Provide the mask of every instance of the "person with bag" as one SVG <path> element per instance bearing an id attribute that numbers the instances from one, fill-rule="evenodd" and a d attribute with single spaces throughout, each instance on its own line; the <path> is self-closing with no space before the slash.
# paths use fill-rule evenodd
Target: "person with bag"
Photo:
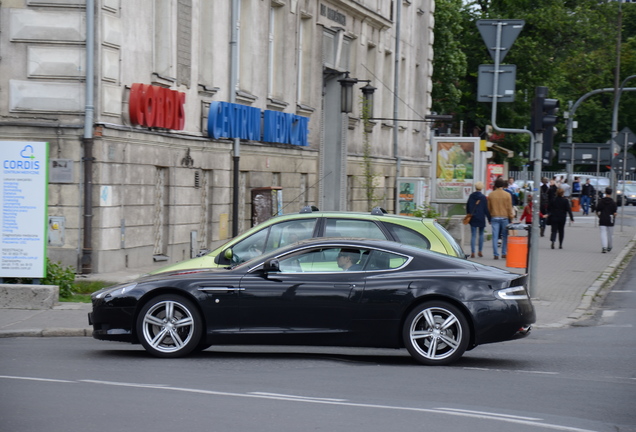
<path id="1" fill-rule="evenodd" d="M 596 212 L 599 219 L 599 224 L 601 233 L 602 253 L 611 252 L 613 245 L 613 229 L 617 212 L 617 203 L 611 198 L 612 188 L 605 188 L 605 196 L 599 202 L 596 208 Z"/>
<path id="2" fill-rule="evenodd" d="M 562 188 L 558 188 L 556 192 L 556 196 L 549 206 L 548 222 L 551 226 L 551 234 L 550 238 L 551 242 L 551 248 L 555 249 L 555 243 L 558 233 L 559 241 L 559 249 L 562 249 L 564 237 L 564 229 L 567 219 L 568 214 L 571 221 L 574 222 L 569 200 L 564 197 L 564 191 Z"/>
<path id="3" fill-rule="evenodd" d="M 482 192 L 484 185 L 482 182 L 475 182 L 475 190 L 469 197 L 466 206 L 467 217 L 464 220 L 464 224 L 470 224 L 471 230 L 471 258 L 475 258 L 475 254 L 476 246 L 478 246 L 478 256 L 483 257 L 484 230 L 486 225 L 486 219 L 490 220 L 490 216 L 487 204 L 487 198 Z"/>

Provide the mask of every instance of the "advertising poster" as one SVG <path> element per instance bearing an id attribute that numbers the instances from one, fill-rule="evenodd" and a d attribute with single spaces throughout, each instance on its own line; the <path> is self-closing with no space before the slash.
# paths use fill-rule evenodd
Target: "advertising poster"
<path id="1" fill-rule="evenodd" d="M 438 137 L 433 139 L 433 153 L 436 170 L 435 181 L 433 188 L 433 198 L 435 202 L 458 203 L 465 203 L 472 191 L 475 180 L 475 173 L 479 172 L 478 161 L 476 154 L 479 150 L 479 138 Z"/>
<path id="2" fill-rule="evenodd" d="M 424 203 L 426 199 L 427 186 L 425 179 L 421 178 L 398 178 L 399 189 L 398 206 L 400 215 L 412 216 L 415 210 Z"/>
<path id="3" fill-rule="evenodd" d="M 495 181 L 498 177 L 503 176 L 504 168 L 504 164 L 487 164 L 487 179 L 486 190 L 491 191 L 494 189 L 494 185 Z"/>
<path id="4" fill-rule="evenodd" d="M 0 157 L 2 165 L 0 171 L 0 183 L 2 187 L 2 209 L 0 223 L 2 231 L 0 239 L 0 278 L 42 278 L 46 276 L 47 214 L 48 165 L 48 142 L 26 142 L 0 141 Z"/>

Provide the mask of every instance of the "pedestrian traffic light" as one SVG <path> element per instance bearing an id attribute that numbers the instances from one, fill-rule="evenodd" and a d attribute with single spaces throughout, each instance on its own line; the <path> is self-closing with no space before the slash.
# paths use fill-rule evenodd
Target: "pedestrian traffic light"
<path id="1" fill-rule="evenodd" d="M 543 135 L 542 160 L 544 164 L 550 164 L 555 154 L 553 147 L 553 137 L 556 130 L 555 126 L 558 120 L 557 114 L 559 106 L 559 100 L 547 98 L 548 91 L 548 87 L 536 87 L 535 92 L 535 97 L 533 101 L 532 112 L 532 122 L 531 126 L 532 130 L 535 134 L 542 133 Z"/>

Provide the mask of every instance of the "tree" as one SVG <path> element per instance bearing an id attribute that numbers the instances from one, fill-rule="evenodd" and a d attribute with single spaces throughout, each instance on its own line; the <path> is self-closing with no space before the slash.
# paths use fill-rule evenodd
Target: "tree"
<path id="1" fill-rule="evenodd" d="M 459 17 L 461 31 L 453 31 L 455 40 L 450 49 L 460 47 L 466 55 L 466 73 L 452 81 L 462 96 L 457 100 L 445 95 L 456 93 L 446 91 L 436 78 L 433 84 L 433 107 L 446 107 L 446 112 L 454 112 L 458 121 L 463 119 L 465 130 L 483 131 L 490 122 L 491 104 L 477 102 L 477 71 L 480 64 L 492 62 L 476 26 L 477 19 L 524 19 L 525 26 L 505 59 L 505 63 L 517 65 L 516 102 L 498 104 L 497 124 L 504 127 L 521 129 L 530 125 L 531 104 L 536 86 L 548 86 L 549 97 L 561 100 L 561 112 L 567 110 L 569 101 L 575 101 L 591 90 L 613 87 L 616 58 L 618 3 L 593 0 L 475 0 L 458 7 L 455 1 L 437 2 L 436 15 Z M 609 93 L 591 97 L 577 110 L 576 118 L 581 126 L 575 132 L 575 142 L 605 142 L 610 138 L 613 98 L 613 94 Z M 636 3 L 623 3 L 622 10 L 621 80 L 636 72 Z M 627 126 L 636 129 L 633 124 L 636 117 L 636 94 L 624 93 L 621 99 L 621 109 L 619 113 L 619 127 Z M 503 146 L 515 150 L 515 154 L 528 151 L 528 140 L 526 134 L 506 134 Z M 565 141 L 563 121 L 554 142 Z M 435 57 L 446 58 L 440 51 L 447 45 L 442 44 L 435 47 Z M 447 29 L 438 29 L 436 20 L 435 36 L 446 37 Z M 519 165 L 523 162 L 517 155 L 511 163 Z M 451 8 L 452 12 L 441 12 L 442 8 Z"/>

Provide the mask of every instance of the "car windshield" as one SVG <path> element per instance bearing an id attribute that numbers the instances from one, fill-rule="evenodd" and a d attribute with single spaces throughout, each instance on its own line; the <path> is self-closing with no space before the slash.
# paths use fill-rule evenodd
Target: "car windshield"
<path id="1" fill-rule="evenodd" d="M 623 190 L 625 194 L 636 194 L 636 184 L 626 184 L 628 185 L 623 185 L 619 186 L 619 190 Z"/>

